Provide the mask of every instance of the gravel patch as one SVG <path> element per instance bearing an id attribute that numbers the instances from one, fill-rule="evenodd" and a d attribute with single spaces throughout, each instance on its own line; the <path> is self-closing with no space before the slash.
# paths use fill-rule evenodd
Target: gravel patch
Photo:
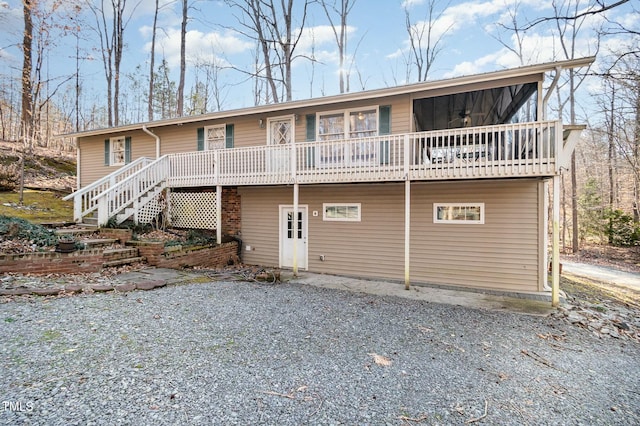
<path id="1" fill-rule="evenodd" d="M 0 400 L 0 424 L 95 425 L 130 424 L 143 425 L 208 424 L 465 424 L 640 424 L 640 343 L 601 338 L 558 319 L 479 310 L 390 297 L 382 297 L 288 284 L 272 285 L 232 282 L 170 286 L 145 292 L 90 294 L 59 298 L 37 298 L 0 304 Z"/>

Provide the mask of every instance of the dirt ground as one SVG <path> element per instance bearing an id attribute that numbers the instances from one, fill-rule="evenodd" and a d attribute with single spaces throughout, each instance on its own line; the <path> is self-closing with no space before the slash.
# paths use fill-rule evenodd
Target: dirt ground
<path id="1" fill-rule="evenodd" d="M 624 271 L 629 272 L 640 273 L 640 246 L 630 247 L 616 247 L 605 245 L 599 245 L 591 244 L 582 246 L 578 254 L 563 254 L 561 258 L 577 262 L 605 266 L 611 266 Z"/>

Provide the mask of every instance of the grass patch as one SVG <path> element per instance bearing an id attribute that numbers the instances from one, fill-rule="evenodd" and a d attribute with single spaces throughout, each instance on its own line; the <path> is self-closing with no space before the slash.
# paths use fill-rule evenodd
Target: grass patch
<path id="1" fill-rule="evenodd" d="M 54 192 L 46 191 L 29 190 L 24 189 L 24 197 L 23 206 L 17 206 L 19 199 L 19 194 L 16 192 L 0 192 L 0 215 L 21 218 L 36 223 L 61 222 L 73 222 L 73 201 L 63 201 L 62 196 Z"/>

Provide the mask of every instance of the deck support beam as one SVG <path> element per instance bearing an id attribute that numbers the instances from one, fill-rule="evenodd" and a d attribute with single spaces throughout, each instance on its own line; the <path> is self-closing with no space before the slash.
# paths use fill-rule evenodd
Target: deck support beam
<path id="1" fill-rule="evenodd" d="M 298 276 L 298 238 L 299 228 L 298 224 L 299 198 L 299 185 L 296 181 L 293 188 L 293 219 L 292 217 L 293 225 L 293 276 L 296 277 Z"/>
<path id="2" fill-rule="evenodd" d="M 405 182 L 405 225 L 404 258 L 404 273 L 405 289 L 410 291 L 410 221 L 411 217 L 410 210 L 410 188 L 411 184 L 409 179 L 407 178 Z"/>
<path id="3" fill-rule="evenodd" d="M 218 244 L 222 244 L 222 186 L 217 184 L 216 189 L 216 240 Z"/>
<path id="4" fill-rule="evenodd" d="M 559 258 L 560 254 L 559 245 L 559 232 L 560 210 L 560 177 L 557 175 L 553 177 L 553 202 L 552 213 L 553 217 L 552 240 L 552 307 L 559 307 L 559 281 L 560 277 L 559 270 Z"/>

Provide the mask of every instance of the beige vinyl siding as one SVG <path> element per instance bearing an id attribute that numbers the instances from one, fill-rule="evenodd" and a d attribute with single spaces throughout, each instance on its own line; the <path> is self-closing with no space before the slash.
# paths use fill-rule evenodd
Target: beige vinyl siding
<path id="1" fill-rule="evenodd" d="M 411 183 L 411 279 L 413 283 L 424 283 L 526 292 L 539 291 L 540 255 L 538 240 L 540 234 L 538 181 L 532 180 L 514 181 L 423 183 Z M 308 205 L 308 270 L 315 272 L 388 279 L 402 281 L 404 277 L 404 184 L 382 184 L 307 186 L 300 186 L 300 205 Z M 259 188 L 239 188 L 242 201 L 242 240 L 255 250 L 242 252 L 245 263 L 277 266 L 279 261 L 279 204 L 292 205 L 293 189 L 289 187 L 263 187 Z M 485 225 L 433 224 L 433 204 L 438 202 L 485 202 Z M 331 222 L 322 220 L 322 203 L 361 203 L 361 222 Z M 320 255 L 325 255 L 325 261 L 320 261 Z"/>
<path id="2" fill-rule="evenodd" d="M 355 101 L 323 108 L 299 110 L 276 111 L 269 115 L 259 114 L 221 120 L 210 120 L 197 123 L 191 123 L 180 125 L 175 124 L 162 127 L 156 127 L 151 130 L 161 139 L 161 155 L 176 153 L 197 151 L 197 128 L 220 124 L 234 124 L 234 147 L 243 147 L 265 145 L 267 141 L 267 119 L 271 117 L 297 116 L 295 123 L 295 142 L 306 142 L 306 114 L 314 114 L 321 111 L 348 109 L 363 107 L 386 105 L 392 105 L 392 133 L 401 133 L 411 131 L 410 122 L 410 100 L 408 95 L 403 95 L 373 101 L 367 100 Z M 155 139 L 140 130 L 126 132 L 116 132 L 101 136 L 82 137 L 78 138 L 78 144 L 81 149 L 81 161 L 80 182 L 81 186 L 85 186 L 98 179 L 116 170 L 116 167 L 104 167 L 104 140 L 114 136 L 124 135 L 132 137 L 132 161 L 142 156 L 154 158 L 156 153 Z M 263 120 L 264 128 L 260 127 L 259 120 Z"/>
<path id="3" fill-rule="evenodd" d="M 242 254 L 242 258 L 244 263 L 268 266 L 279 266 L 279 204 L 292 204 L 292 192 L 291 188 L 273 187 L 239 187 L 238 192 L 241 198 L 241 221 L 242 225 L 241 236 L 244 245 Z M 244 250 L 249 245 L 252 251 Z"/>
<path id="4" fill-rule="evenodd" d="M 140 130 L 126 133 L 117 133 L 107 136 L 97 136 L 79 139 L 78 144 L 81 154 L 80 186 L 85 186 L 117 170 L 121 166 L 105 166 L 104 161 L 104 141 L 111 137 L 122 136 L 131 137 L 131 161 L 141 157 L 155 158 L 156 150 L 156 140 Z"/>
<path id="5" fill-rule="evenodd" d="M 515 291 L 539 291 L 539 252 L 538 248 L 539 228 L 538 181 L 532 180 L 516 181 L 458 182 L 432 184 L 428 183 L 413 183 L 411 192 L 412 208 L 411 233 L 411 275 L 413 280 L 425 281 L 441 284 L 503 289 Z M 457 203 L 485 202 L 485 221 L 484 225 L 470 224 L 433 224 L 433 204 L 442 202 Z"/>

